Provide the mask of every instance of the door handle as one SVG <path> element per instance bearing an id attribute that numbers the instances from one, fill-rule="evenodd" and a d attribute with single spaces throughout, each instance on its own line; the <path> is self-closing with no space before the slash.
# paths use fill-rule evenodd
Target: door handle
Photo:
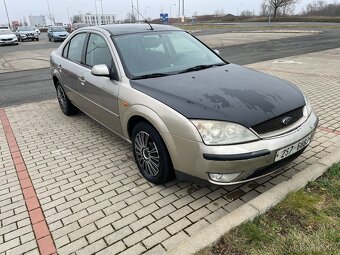
<path id="1" fill-rule="evenodd" d="M 86 80 L 85 79 L 83 76 L 81 76 L 78 78 L 81 83 L 81 85 L 85 85 Z"/>

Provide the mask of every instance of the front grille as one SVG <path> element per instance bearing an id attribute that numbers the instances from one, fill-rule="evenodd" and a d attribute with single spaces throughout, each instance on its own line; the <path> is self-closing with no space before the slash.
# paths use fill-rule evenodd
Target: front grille
<path id="1" fill-rule="evenodd" d="M 263 122 L 254 126 L 252 126 L 252 128 L 255 132 L 259 134 L 263 134 L 279 130 L 290 126 L 297 122 L 303 115 L 303 108 L 305 107 L 300 107 L 296 109 L 276 117 L 269 120 Z M 291 117 L 292 119 L 290 123 L 286 125 L 285 125 L 282 120 L 285 117 Z"/>

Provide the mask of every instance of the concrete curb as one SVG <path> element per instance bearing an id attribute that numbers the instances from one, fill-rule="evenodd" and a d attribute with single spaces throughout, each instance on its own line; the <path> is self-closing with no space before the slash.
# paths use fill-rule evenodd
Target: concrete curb
<path id="1" fill-rule="evenodd" d="M 246 222 L 251 220 L 267 211 L 283 200 L 289 193 L 296 191 L 304 187 L 309 182 L 314 180 L 321 176 L 327 169 L 335 163 L 340 161 L 340 144 L 336 144 L 337 150 L 295 175 L 290 179 L 279 184 L 228 214 L 222 218 L 206 227 L 195 235 L 187 239 L 176 247 L 176 248 L 169 251 L 165 254 L 172 255 L 179 255 L 177 254 L 185 255 L 194 254 L 206 247 L 212 245 L 220 239 L 221 237 L 232 229 Z"/>
<path id="2" fill-rule="evenodd" d="M 313 30 L 265 30 L 247 31 L 243 30 L 239 31 L 240 30 L 234 30 L 236 31 L 232 31 L 232 33 L 312 33 L 310 34 L 319 33 L 323 33 L 323 31 Z"/>
<path id="3" fill-rule="evenodd" d="M 240 30 L 236 30 L 234 31 L 229 32 L 232 33 L 308 33 L 312 34 L 323 33 L 323 31 L 311 30 L 262 30 L 252 31 Z M 191 34 L 200 33 L 203 31 L 201 30 L 185 30 Z"/>

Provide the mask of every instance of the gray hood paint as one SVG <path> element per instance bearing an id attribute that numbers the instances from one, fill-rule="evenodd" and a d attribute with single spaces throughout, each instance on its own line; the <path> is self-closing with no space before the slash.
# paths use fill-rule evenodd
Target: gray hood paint
<path id="1" fill-rule="evenodd" d="M 229 64 L 224 66 L 211 68 L 200 71 L 193 72 L 170 76 L 157 78 L 130 81 L 132 87 L 158 100 L 177 111 L 189 119 L 202 119 L 228 121 L 238 123 L 248 127 L 255 125 L 284 113 L 305 105 L 304 97 L 300 90 L 294 85 L 274 77 L 233 64 Z"/>

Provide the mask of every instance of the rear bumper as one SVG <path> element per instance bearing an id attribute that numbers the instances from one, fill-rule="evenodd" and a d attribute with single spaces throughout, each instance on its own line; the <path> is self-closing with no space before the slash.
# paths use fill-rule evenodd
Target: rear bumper
<path id="1" fill-rule="evenodd" d="M 302 153 L 305 148 L 282 160 L 275 162 L 275 158 L 277 151 L 297 142 L 310 135 L 313 136 L 318 124 L 318 119 L 313 111 L 305 122 L 293 131 L 279 136 L 262 139 L 258 141 L 243 144 L 224 146 L 207 146 L 200 142 L 189 141 L 176 137 L 172 137 L 176 146 L 176 152 L 177 158 L 174 163 L 174 167 L 185 174 L 200 178 L 219 185 L 231 185 L 245 182 L 262 177 L 271 173 L 293 160 Z M 209 173 L 218 174 L 238 174 L 238 177 L 229 182 L 218 182 L 214 181 L 209 177 Z"/>

